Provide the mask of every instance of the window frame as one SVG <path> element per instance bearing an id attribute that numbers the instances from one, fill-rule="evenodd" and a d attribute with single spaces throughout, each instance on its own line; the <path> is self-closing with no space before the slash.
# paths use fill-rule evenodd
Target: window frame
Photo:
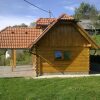
<path id="1" fill-rule="evenodd" d="M 60 61 L 63 60 L 63 51 L 61 50 L 55 50 L 54 53 L 54 58 L 56 61 Z M 55 55 L 55 54 L 57 51 L 61 52 L 62 56 L 61 59 L 57 59 Z"/>
<path id="2" fill-rule="evenodd" d="M 54 52 L 54 60 L 57 61 L 67 61 L 71 60 L 71 58 L 72 54 L 70 50 L 56 50 Z M 63 54 L 62 55 L 61 59 L 57 59 L 55 55 L 55 53 L 58 51 L 59 51 Z M 65 55 L 64 56 L 65 52 L 69 52 L 70 54 L 69 53 L 70 57 L 67 59 L 64 57 Z"/>

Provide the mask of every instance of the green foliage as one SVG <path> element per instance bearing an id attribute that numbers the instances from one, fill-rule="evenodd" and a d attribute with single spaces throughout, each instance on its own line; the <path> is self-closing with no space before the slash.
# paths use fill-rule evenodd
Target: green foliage
<path id="1" fill-rule="evenodd" d="M 30 79 L 20 78 L 0 79 L 0 100 L 100 100 L 100 77 L 84 77 L 82 78 L 62 78 L 44 79 Z"/>
<path id="2" fill-rule="evenodd" d="M 24 50 L 23 53 L 21 53 L 17 54 L 17 63 L 16 61 L 17 65 L 19 65 L 32 64 L 32 57 L 28 50 Z"/>
<path id="3" fill-rule="evenodd" d="M 0 55 L 0 64 L 1 66 L 5 65 L 5 56 L 4 55 Z"/>
<path id="4" fill-rule="evenodd" d="M 99 22 L 100 18 L 99 12 L 94 5 L 90 5 L 89 3 L 82 2 L 79 7 L 80 8 L 76 8 L 75 11 L 74 17 L 79 20 L 85 19 L 90 20 L 93 27 L 93 28 L 98 29 L 96 28 L 100 28 L 100 20 Z"/>
<path id="5" fill-rule="evenodd" d="M 6 49 L 0 49 L 0 56 L 5 54 L 6 53 Z"/>
<path id="6" fill-rule="evenodd" d="M 23 53 L 17 53 L 16 63 L 17 65 L 21 65 L 32 64 L 32 57 L 28 50 L 24 50 Z M 3 50 L 0 50 L 0 66 L 4 66 L 8 65 L 9 67 L 10 63 L 11 58 L 6 59 L 5 56 L 5 52 L 7 51 Z"/>
<path id="7" fill-rule="evenodd" d="M 27 25 L 23 23 L 19 25 L 15 25 L 12 27 L 28 27 L 28 25 Z"/>
<path id="8" fill-rule="evenodd" d="M 100 35 L 95 35 L 95 33 L 92 37 L 95 42 L 99 45 L 100 45 Z"/>
<path id="9" fill-rule="evenodd" d="M 92 37 L 95 42 L 96 42 L 99 47 L 100 45 L 100 35 L 98 35 L 94 34 Z M 92 54 L 93 56 L 95 51 L 94 50 L 91 50 L 90 52 L 91 56 Z M 96 50 L 96 53 L 98 55 L 100 55 L 100 50 Z"/>
<path id="10" fill-rule="evenodd" d="M 4 65 L 8 64 L 9 60 L 8 60 L 6 64 L 6 60 L 5 57 L 6 49 L 0 49 L 0 66 L 4 66 Z"/>
<path id="11" fill-rule="evenodd" d="M 34 27 L 36 24 L 36 22 L 31 22 L 29 26 L 30 27 Z"/>
<path id="12" fill-rule="evenodd" d="M 79 7 L 80 8 L 76 8 L 75 11 L 75 15 L 74 15 L 76 19 L 96 19 L 98 14 L 98 12 L 96 8 L 94 8 L 96 7 L 87 3 L 82 2 Z"/>

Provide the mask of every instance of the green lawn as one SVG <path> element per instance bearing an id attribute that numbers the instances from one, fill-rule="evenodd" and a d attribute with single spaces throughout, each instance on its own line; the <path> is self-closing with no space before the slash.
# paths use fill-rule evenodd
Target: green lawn
<path id="1" fill-rule="evenodd" d="M 96 43 L 100 46 L 100 35 L 93 35 L 92 37 Z"/>
<path id="2" fill-rule="evenodd" d="M 0 100 L 100 100 L 100 77 L 87 77 L 83 78 L 63 78 L 45 79 L 34 79 L 16 78 L 10 78 L 0 79 Z"/>

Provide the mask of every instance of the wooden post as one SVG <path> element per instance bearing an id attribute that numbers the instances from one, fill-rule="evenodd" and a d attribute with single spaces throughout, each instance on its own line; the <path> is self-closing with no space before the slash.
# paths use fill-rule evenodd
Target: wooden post
<path id="1" fill-rule="evenodd" d="M 32 54 L 32 67 L 34 68 L 32 68 L 36 75 L 36 65 L 35 67 L 36 63 L 36 55 Z"/>
<path id="2" fill-rule="evenodd" d="M 33 53 L 32 58 L 33 62 L 32 60 L 33 67 L 34 73 L 35 71 L 35 76 L 38 77 L 38 61 L 37 48 L 35 44 L 33 47 L 33 50 L 31 52 L 33 51 L 32 55 Z M 35 57 L 35 64 L 34 61 L 34 55 Z"/>
<path id="3" fill-rule="evenodd" d="M 13 63 L 15 69 L 16 67 L 16 51 L 17 50 L 13 49 Z"/>
<path id="4" fill-rule="evenodd" d="M 15 67 L 16 69 L 16 50 L 14 49 L 12 49 L 11 62 L 12 72 L 14 69 Z"/>
<path id="5" fill-rule="evenodd" d="M 32 51 L 34 52 L 32 54 L 36 56 L 35 66 L 33 65 L 33 69 L 34 69 L 37 78 L 39 76 L 39 71 L 41 70 L 39 68 L 41 68 L 39 67 L 40 66 L 40 56 L 38 55 L 38 53 L 37 53 L 37 46 L 35 44 Z M 35 57 L 33 56 L 33 57 Z M 34 63 L 33 64 L 34 64 Z"/>
<path id="6" fill-rule="evenodd" d="M 41 76 L 41 59 L 39 55 L 37 59 L 39 60 L 37 60 L 38 62 L 38 75 Z"/>
<path id="7" fill-rule="evenodd" d="M 36 67 L 35 65 L 36 69 L 35 67 L 36 71 L 36 77 L 38 77 L 39 73 L 38 68 L 39 64 L 38 59 L 39 61 L 39 57 L 40 56 L 36 55 Z"/>
<path id="8" fill-rule="evenodd" d="M 43 74 L 42 71 L 42 60 L 40 56 L 39 57 L 39 75 L 41 76 Z"/>

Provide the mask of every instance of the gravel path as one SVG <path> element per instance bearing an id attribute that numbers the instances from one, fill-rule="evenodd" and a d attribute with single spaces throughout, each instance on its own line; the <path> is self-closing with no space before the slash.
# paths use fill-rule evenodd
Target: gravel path
<path id="1" fill-rule="evenodd" d="M 32 70 L 32 65 L 26 65 L 22 66 L 18 66 L 15 68 L 14 69 L 12 73 L 12 69 L 11 66 L 0 66 L 0 78 L 7 77 L 28 77 L 26 76 L 31 77 L 33 77 L 35 74 L 33 68 Z"/>
<path id="2" fill-rule="evenodd" d="M 74 75 L 68 75 L 70 74 L 66 75 L 45 75 L 37 77 L 35 77 L 35 73 L 32 67 L 32 65 L 26 65 L 22 66 L 18 66 L 15 68 L 14 69 L 12 73 L 12 69 L 11 66 L 0 66 L 0 78 L 11 77 L 32 77 L 34 79 L 47 78 L 67 78 L 71 77 L 69 78 L 78 77 L 84 77 L 95 76 L 99 76 L 100 78 L 100 74 L 88 74 L 76 75 L 78 74 Z"/>

